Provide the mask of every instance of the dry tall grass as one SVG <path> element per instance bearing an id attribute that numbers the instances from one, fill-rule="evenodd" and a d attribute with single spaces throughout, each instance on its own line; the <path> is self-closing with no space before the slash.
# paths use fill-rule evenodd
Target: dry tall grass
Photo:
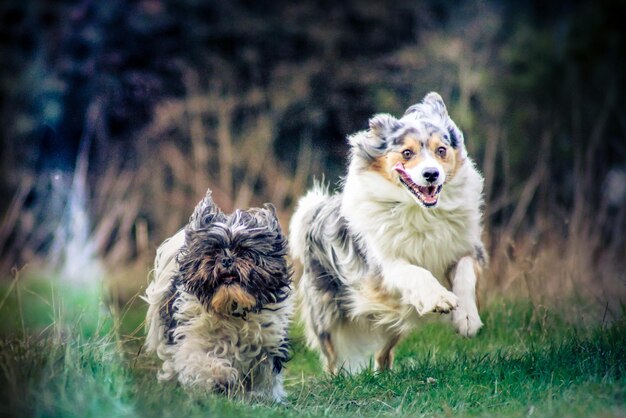
<path id="1" fill-rule="evenodd" d="M 282 224 L 286 226 L 295 203 L 312 181 L 323 173 L 322 151 L 314 148 L 314 138 L 294 138 L 299 144 L 295 163 L 281 160 L 276 151 L 279 123 L 292 102 L 308 94 L 298 78 L 280 88 L 234 94 L 219 85 L 201 86 L 196 75 L 191 71 L 186 75 L 187 94 L 184 98 L 166 100 L 155 107 L 153 120 L 137 136 L 135 149 L 108 150 L 98 136 L 97 114 L 93 115 L 86 133 L 94 136 L 91 152 L 82 153 L 74 179 L 64 173 L 25 173 L 0 226 L 0 274 L 8 278 L 10 267 L 45 267 L 54 246 L 66 247 L 72 234 L 60 234 L 65 241 L 59 242 L 59 231 L 67 227 L 68 198 L 78 183 L 86 185 L 85 211 L 90 215 L 89 236 L 114 281 L 115 292 L 124 300 L 144 285 L 151 260 L 157 245 L 185 224 L 191 211 L 208 187 L 212 188 L 216 201 L 225 211 L 272 202 L 277 208 Z M 515 190 L 494 191 L 494 177 L 502 170 L 495 161 L 507 161 L 506 147 L 501 138 L 501 128 L 496 124 L 487 133 L 483 155 L 477 155 L 486 176 L 486 238 L 491 257 L 491 264 L 482 286 L 483 297 L 489 299 L 503 294 L 527 297 L 538 304 L 553 304 L 573 295 L 595 307 L 591 316 L 603 318 L 622 316 L 625 293 L 623 232 L 618 220 L 624 219 L 625 203 L 617 207 L 606 202 L 597 207 L 586 202 L 584 185 L 577 191 L 571 210 L 533 205 L 545 192 L 548 181 L 547 159 L 540 156 L 530 177 Z M 541 142 L 545 148 L 551 139 L 547 131 Z M 584 154 L 582 166 L 592 164 Z"/>

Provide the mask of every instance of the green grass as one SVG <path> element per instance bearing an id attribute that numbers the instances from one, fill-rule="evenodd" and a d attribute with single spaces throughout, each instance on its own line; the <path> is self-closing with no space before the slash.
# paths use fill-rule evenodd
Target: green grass
<path id="1" fill-rule="evenodd" d="M 157 360 L 140 352 L 143 331 L 140 327 L 146 307 L 138 298 L 111 314 L 97 296 L 97 289 L 87 292 L 40 280 L 6 286 L 0 295 L 0 416 L 79 417 L 191 416 L 296 417 L 321 416 L 579 416 L 626 416 L 626 322 L 622 319 L 608 326 L 598 325 L 573 326 L 574 320 L 564 315 L 521 301 L 500 300 L 487 306 L 483 313 L 485 327 L 475 339 L 459 338 L 449 325 L 433 317 L 398 346 L 395 370 L 379 374 L 367 371 L 358 375 L 329 377 L 322 374 L 317 355 L 304 347 L 301 327 L 295 325 L 292 331 L 294 359 L 288 364 L 286 384 L 289 395 L 284 405 L 228 399 L 217 395 L 189 392 L 172 382 L 157 382 L 155 375 L 159 365 Z"/>

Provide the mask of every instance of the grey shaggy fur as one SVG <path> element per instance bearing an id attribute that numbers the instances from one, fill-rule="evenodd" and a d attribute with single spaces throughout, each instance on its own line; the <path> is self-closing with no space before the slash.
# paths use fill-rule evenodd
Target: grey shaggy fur
<path id="1" fill-rule="evenodd" d="M 327 333 L 335 323 L 340 322 L 347 319 L 349 312 L 347 288 L 343 278 L 352 274 L 363 276 L 374 273 L 377 268 L 367 263 L 365 256 L 365 250 L 359 243 L 358 235 L 349 229 L 346 219 L 340 215 L 341 198 L 336 194 L 312 210 L 313 213 L 306 236 L 306 245 L 307 251 L 303 260 L 305 274 L 311 279 L 302 283 L 308 287 L 303 291 L 313 300 L 326 302 L 306 304 L 305 309 L 310 309 L 310 317 L 316 319 L 312 324 L 316 335 Z"/>
<path id="2" fill-rule="evenodd" d="M 288 326 L 291 315 L 291 268 L 286 259 L 287 244 L 272 205 L 226 215 L 213 203 L 210 189 L 204 198 L 196 207 L 186 227 L 159 247 L 155 261 L 154 280 L 147 289 L 145 298 L 150 304 L 146 320 L 147 333 L 146 346 L 148 351 L 155 351 L 164 362 L 159 378 L 165 380 L 176 377 L 185 385 L 232 393 L 247 393 L 277 400 L 283 399 L 282 370 L 289 357 Z M 242 289 L 246 299 L 255 303 L 239 307 L 235 299 L 221 311 L 216 312 L 212 302 L 220 291 L 228 290 L 232 285 Z"/>

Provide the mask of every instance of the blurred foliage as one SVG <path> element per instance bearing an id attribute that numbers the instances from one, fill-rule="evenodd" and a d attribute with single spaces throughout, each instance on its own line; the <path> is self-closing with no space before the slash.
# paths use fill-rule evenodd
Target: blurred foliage
<path id="1" fill-rule="evenodd" d="M 587 237 L 593 229 L 599 248 L 624 253 L 624 226 L 626 193 L 611 186 L 610 178 L 626 179 L 626 120 L 624 114 L 626 35 L 622 27 L 625 9 L 619 0 L 560 2 L 402 0 L 394 1 L 353 0 L 337 2 L 151 0 L 131 1 L 4 1 L 0 7 L 1 96 L 0 100 L 2 172 L 0 214 L 11 215 L 11 197 L 26 184 L 34 184 L 17 203 L 21 212 L 32 211 L 32 221 L 16 217 L 0 252 L 10 263 L 23 263 L 29 256 L 10 253 L 6 248 L 31 247 L 31 253 L 43 251 L 56 226 L 46 220 L 47 232 L 20 237 L 50 211 L 30 209 L 60 199 L 44 192 L 55 188 L 49 174 L 61 172 L 62 189 L 67 189 L 81 143 L 89 139 L 89 206 L 100 251 L 114 263 L 129 261 L 155 245 L 182 224 L 207 185 L 215 189 L 218 202 L 228 210 L 236 206 L 275 202 L 285 222 L 296 199 L 316 176 L 335 184 L 345 170 L 346 135 L 366 127 L 369 116 L 381 111 L 398 115 L 432 89 L 440 92 L 466 135 L 467 146 L 486 176 L 487 228 L 512 236 L 530 230 L 542 237 L 545 221 L 567 236 Z"/>

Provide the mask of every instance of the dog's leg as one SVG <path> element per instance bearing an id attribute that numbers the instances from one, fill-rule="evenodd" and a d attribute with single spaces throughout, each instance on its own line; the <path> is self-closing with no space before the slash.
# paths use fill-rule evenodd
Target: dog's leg
<path id="1" fill-rule="evenodd" d="M 458 333 L 466 337 L 473 337 L 483 325 L 478 312 L 477 300 L 478 300 L 477 290 L 478 280 L 480 278 L 481 268 L 478 262 L 473 258 L 469 256 L 465 256 L 460 259 L 451 274 L 452 287 L 453 291 L 459 298 L 459 305 L 457 309 L 452 312 L 452 320 L 455 328 Z"/>
<path id="2" fill-rule="evenodd" d="M 238 383 L 239 375 L 238 371 L 234 368 L 229 360 L 220 357 L 214 356 L 206 352 L 206 348 L 203 340 L 199 337 L 190 334 L 186 334 L 184 339 L 178 340 L 169 365 L 175 369 L 180 383 L 186 386 L 193 386 L 203 388 L 207 390 L 229 392 L 236 389 Z"/>
<path id="3" fill-rule="evenodd" d="M 241 377 L 243 389 L 251 399 L 257 399 L 259 400 L 270 399 L 276 402 L 282 402 L 286 396 L 286 393 L 283 386 L 283 378 L 282 371 L 276 371 L 271 355 L 267 354 L 255 365 L 248 372 L 245 376 Z"/>
<path id="4" fill-rule="evenodd" d="M 393 366 L 394 357 L 394 353 L 393 351 L 400 339 L 400 335 L 393 335 L 389 340 L 384 347 L 380 350 L 376 352 L 375 359 L 375 369 L 378 371 L 391 370 Z"/>
<path id="5" fill-rule="evenodd" d="M 399 291 L 403 302 L 414 306 L 419 314 L 423 315 L 430 312 L 435 312 L 446 313 L 455 309 L 458 304 L 458 297 L 441 285 L 431 272 L 423 268 L 401 261 L 383 264 L 383 284 L 390 291 Z"/>
<path id="6" fill-rule="evenodd" d="M 337 356 L 331 337 L 331 333 L 323 331 L 318 336 L 321 349 L 324 356 L 326 360 L 325 366 L 325 370 L 327 373 L 334 374 L 336 373 L 336 368 Z"/>
<path id="7" fill-rule="evenodd" d="M 272 388 L 272 392 L 271 395 L 272 399 L 276 402 L 283 402 L 286 396 L 286 393 L 284 389 L 283 382 L 283 377 L 282 373 L 275 376 L 274 384 Z"/>

